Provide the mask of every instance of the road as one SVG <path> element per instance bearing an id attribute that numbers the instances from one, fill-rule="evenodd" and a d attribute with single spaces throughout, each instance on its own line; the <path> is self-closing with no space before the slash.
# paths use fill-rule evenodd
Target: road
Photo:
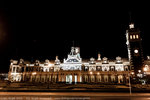
<path id="1" fill-rule="evenodd" d="M 83 92 L 85 93 L 81 92 L 0 92 L 0 100 L 150 100 L 150 93 L 134 93 L 131 95 L 128 93 L 107 93 L 91 92 Z"/>

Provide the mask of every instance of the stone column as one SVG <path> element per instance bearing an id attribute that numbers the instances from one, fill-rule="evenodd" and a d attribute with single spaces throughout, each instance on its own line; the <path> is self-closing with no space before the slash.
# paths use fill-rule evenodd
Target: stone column
<path id="1" fill-rule="evenodd" d="M 75 81 L 75 77 L 73 72 L 72 74 L 72 81 L 74 84 Z"/>
<path id="2" fill-rule="evenodd" d="M 39 74 L 39 82 L 41 82 L 41 74 Z"/>
<path id="3" fill-rule="evenodd" d="M 17 71 L 17 67 L 15 67 L 15 74 Z"/>
<path id="4" fill-rule="evenodd" d="M 80 82 L 82 82 L 83 81 L 82 76 L 80 73 Z"/>
<path id="5" fill-rule="evenodd" d="M 50 73 L 49 77 L 49 81 L 52 82 L 52 78 Z"/>
<path id="6" fill-rule="evenodd" d="M 101 82 L 105 83 L 104 82 L 104 74 L 101 74 Z"/>
<path id="7" fill-rule="evenodd" d="M 30 82 L 32 82 L 32 74 L 30 77 Z"/>
<path id="8" fill-rule="evenodd" d="M 54 83 L 55 83 L 57 79 L 57 75 L 55 73 L 54 75 Z"/>
<path id="9" fill-rule="evenodd" d="M 64 74 L 64 82 L 66 82 L 66 74 Z"/>
<path id="10" fill-rule="evenodd" d="M 25 73 L 23 73 L 22 81 L 25 81 Z"/>
<path id="11" fill-rule="evenodd" d="M 36 75 L 35 81 L 38 82 L 39 75 Z"/>
<path id="12" fill-rule="evenodd" d="M 45 74 L 45 82 L 47 82 L 47 74 Z"/>
<path id="13" fill-rule="evenodd" d="M 78 74 L 77 77 L 77 82 L 80 82 L 80 74 Z"/>
<path id="14" fill-rule="evenodd" d="M 59 74 L 58 77 L 58 81 L 61 82 L 61 74 Z"/>

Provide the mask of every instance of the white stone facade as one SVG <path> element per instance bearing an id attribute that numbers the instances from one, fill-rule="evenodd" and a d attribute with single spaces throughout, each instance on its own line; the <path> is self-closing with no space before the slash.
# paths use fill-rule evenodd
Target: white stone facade
<path id="1" fill-rule="evenodd" d="M 56 59 L 53 63 L 53 61 L 45 60 L 45 62 L 43 63 L 39 62 L 41 61 L 36 60 L 35 63 L 28 63 L 22 59 L 20 59 L 20 61 L 15 60 L 11 60 L 10 69 L 8 75 L 10 81 L 13 82 L 18 82 L 22 81 L 31 82 L 76 82 L 109 82 L 126 83 L 128 79 L 128 76 L 131 71 L 130 70 L 129 61 L 122 59 L 120 58 L 122 57 L 116 57 L 116 59 L 112 61 L 105 57 L 101 59 L 99 54 L 98 56 L 98 60 L 93 59 L 95 58 L 89 58 L 91 59 L 87 61 L 83 60 L 82 59 L 80 56 L 80 52 L 78 47 L 72 47 L 71 49 L 71 53 L 69 54 L 68 55 L 67 59 L 63 59 L 65 60 L 61 63 L 57 56 Z"/>

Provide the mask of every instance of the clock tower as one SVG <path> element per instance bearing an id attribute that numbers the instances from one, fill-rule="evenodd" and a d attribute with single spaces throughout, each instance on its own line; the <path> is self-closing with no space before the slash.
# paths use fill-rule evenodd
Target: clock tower
<path id="1" fill-rule="evenodd" d="M 126 30 L 126 37 L 127 43 L 126 41 L 128 52 L 128 56 L 132 70 L 133 68 L 136 74 L 138 71 L 138 70 L 142 70 L 143 63 L 144 61 L 142 47 L 142 39 L 140 35 L 140 31 L 139 29 L 134 27 L 134 23 L 132 23 L 129 25 L 129 29 Z"/>

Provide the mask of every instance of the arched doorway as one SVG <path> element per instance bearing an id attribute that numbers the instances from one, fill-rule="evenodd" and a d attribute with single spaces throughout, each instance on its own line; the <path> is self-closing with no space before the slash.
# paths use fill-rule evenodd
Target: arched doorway
<path id="1" fill-rule="evenodd" d="M 123 81 L 123 76 L 122 75 L 118 75 L 118 83 L 122 83 Z"/>
<path id="2" fill-rule="evenodd" d="M 66 83 L 72 83 L 72 75 L 66 75 Z"/>
<path id="3" fill-rule="evenodd" d="M 111 75 L 111 82 L 115 82 L 115 75 Z"/>
<path id="4" fill-rule="evenodd" d="M 97 78 L 97 82 L 101 82 L 101 75 L 98 75 Z"/>
<path id="5" fill-rule="evenodd" d="M 108 75 L 104 75 L 104 82 L 108 82 Z"/>

